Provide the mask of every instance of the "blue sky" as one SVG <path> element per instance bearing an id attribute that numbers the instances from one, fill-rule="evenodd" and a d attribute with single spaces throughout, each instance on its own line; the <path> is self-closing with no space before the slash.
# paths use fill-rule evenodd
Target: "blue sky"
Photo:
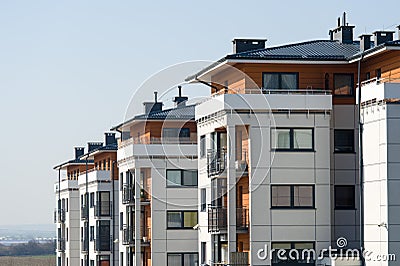
<path id="1" fill-rule="evenodd" d="M 4 0 L 0 2 L 0 139 L 2 143 L 1 164 L 0 225 L 11 224 L 51 223 L 54 204 L 53 185 L 57 175 L 52 169 L 54 165 L 73 157 L 73 146 L 84 145 L 88 141 L 102 140 L 104 131 L 123 120 L 125 110 L 133 93 L 148 77 L 162 69 L 178 63 L 195 60 L 215 60 L 232 51 L 231 40 L 235 37 L 260 37 L 268 39 L 268 46 L 304 40 L 328 38 L 328 30 L 335 26 L 337 17 L 345 10 L 348 14 L 348 22 L 356 26 L 355 35 L 382 29 L 394 29 L 400 22 L 395 1 L 381 1 L 376 5 L 359 1 L 211 1 L 101 1 L 39 1 Z M 150 92 L 139 101 L 152 99 L 152 90 Z"/>

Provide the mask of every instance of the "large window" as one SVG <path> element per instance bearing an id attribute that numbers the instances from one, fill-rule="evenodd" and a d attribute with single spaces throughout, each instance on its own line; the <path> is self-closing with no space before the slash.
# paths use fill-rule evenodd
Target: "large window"
<path id="1" fill-rule="evenodd" d="M 97 251 L 109 251 L 110 249 L 110 221 L 108 220 L 99 220 L 96 225 L 97 229 L 96 236 L 96 243 L 95 247 Z"/>
<path id="2" fill-rule="evenodd" d="M 97 199 L 96 206 L 95 210 L 96 216 L 109 216 L 111 215 L 110 200 L 110 192 L 106 191 L 102 191 L 104 192 L 97 192 Z"/>
<path id="3" fill-rule="evenodd" d="M 279 89 L 286 90 L 293 90 L 298 89 L 298 73 L 263 73 L 263 88 L 269 90 Z"/>
<path id="4" fill-rule="evenodd" d="M 275 249 L 275 252 L 272 253 L 272 265 L 300 265 L 307 264 L 314 265 L 315 261 L 312 252 L 307 252 L 307 250 L 314 250 L 314 242 L 284 242 L 280 243 L 272 243 L 272 249 Z M 280 250 L 285 250 L 285 252 L 277 252 Z M 297 250 L 297 252 L 291 251 L 293 250 Z"/>
<path id="5" fill-rule="evenodd" d="M 192 229 L 198 222 L 198 215 L 197 211 L 168 211 L 167 214 L 167 225 L 168 229 Z"/>
<path id="6" fill-rule="evenodd" d="M 353 91 L 354 85 L 354 75 L 352 74 L 334 74 L 334 95 L 339 96 L 352 96 L 354 93 L 354 89 Z"/>
<path id="7" fill-rule="evenodd" d="M 182 170 L 176 169 L 178 170 L 167 170 L 166 175 L 167 173 L 167 186 L 181 186 L 196 187 L 198 183 L 198 174 L 197 170 Z"/>
<path id="8" fill-rule="evenodd" d="M 355 209 L 355 187 L 351 185 L 338 185 L 336 186 L 335 187 L 335 208 L 338 209 Z"/>
<path id="9" fill-rule="evenodd" d="M 313 128 L 275 128 L 271 130 L 271 146 L 273 150 L 280 151 L 314 151 L 314 132 Z"/>
<path id="10" fill-rule="evenodd" d="M 342 153 L 350 152 L 348 153 L 354 152 L 354 130 L 342 129 L 335 129 L 334 134 L 334 151 L 337 152 L 344 152 Z"/>
<path id="11" fill-rule="evenodd" d="M 198 254 L 196 253 L 171 253 L 167 254 L 167 266 L 194 266 L 199 265 L 198 258 Z"/>
<path id="12" fill-rule="evenodd" d="M 314 208 L 314 185 L 271 185 L 271 207 L 274 208 Z"/>
<path id="13" fill-rule="evenodd" d="M 162 137 L 165 138 L 173 138 L 171 139 L 180 138 L 190 138 L 190 129 L 188 128 L 163 128 L 162 133 Z"/>

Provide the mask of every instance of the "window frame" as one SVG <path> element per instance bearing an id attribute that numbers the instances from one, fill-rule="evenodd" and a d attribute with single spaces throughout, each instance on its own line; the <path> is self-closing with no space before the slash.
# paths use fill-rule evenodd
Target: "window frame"
<path id="1" fill-rule="evenodd" d="M 280 250 L 274 247 L 275 244 L 288 244 L 290 245 L 290 249 L 288 250 L 297 250 L 299 251 L 299 255 L 302 256 L 302 251 L 305 249 L 296 249 L 296 244 L 312 244 L 312 250 L 315 250 L 315 247 L 316 243 L 311 241 L 312 242 L 306 241 L 279 241 L 275 242 L 272 242 L 271 245 L 271 249 Z M 284 263 L 288 263 L 288 265 L 292 264 L 297 262 L 297 264 L 311 265 L 315 265 L 316 259 L 314 260 L 311 258 L 309 263 L 304 263 L 298 262 L 295 260 L 287 260 L 283 261 L 281 260 L 278 262 L 274 262 L 276 258 L 275 257 L 277 253 L 278 252 L 274 252 L 272 257 L 271 258 L 271 264 L 278 264 L 283 262 Z M 288 258 L 288 251 L 287 249 L 283 249 L 286 250 L 285 254 Z"/>
<path id="2" fill-rule="evenodd" d="M 168 262 L 168 256 L 171 255 L 179 255 L 181 258 L 181 266 L 184 266 L 185 264 L 185 256 L 183 255 L 197 255 L 198 266 L 199 265 L 202 263 L 199 263 L 199 253 L 197 252 L 183 252 L 181 253 L 177 252 L 173 252 L 169 253 L 168 251 L 167 256 L 167 266 L 176 266 L 174 265 L 169 265 Z"/>
<path id="3" fill-rule="evenodd" d="M 271 146 L 271 150 L 277 152 L 315 152 L 315 128 L 311 127 L 275 127 L 271 128 L 271 142 L 270 140 Z M 297 130 L 311 130 L 312 136 L 312 147 L 308 149 L 302 148 L 298 149 L 294 147 L 294 131 Z M 289 130 L 289 139 L 290 145 L 289 143 L 289 148 L 274 148 L 275 145 L 273 141 L 272 136 L 273 136 L 272 131 L 277 130 L 282 130 L 280 129 Z"/>
<path id="4" fill-rule="evenodd" d="M 353 129 L 334 129 L 334 153 L 355 153 L 355 130 Z M 352 150 L 347 151 L 345 150 L 336 151 L 336 133 L 339 132 L 351 132 L 353 137 L 352 140 Z"/>
<path id="5" fill-rule="evenodd" d="M 313 184 L 271 184 L 270 193 L 270 200 L 271 204 L 270 208 L 273 209 L 315 209 L 315 185 Z M 294 196 L 295 187 L 312 187 L 312 206 L 295 206 L 294 201 L 295 197 Z M 273 187 L 290 187 L 290 205 L 288 206 L 273 206 L 273 195 L 272 191 Z"/>
<path id="6" fill-rule="evenodd" d="M 262 89 L 266 90 L 270 90 L 270 89 L 265 87 L 264 85 L 265 81 L 265 75 L 268 74 L 275 74 L 279 75 L 279 81 L 278 79 L 279 87 L 280 88 L 274 88 L 271 90 L 298 90 L 300 89 L 299 84 L 299 72 L 262 72 Z M 296 89 L 292 89 L 282 88 L 282 75 L 284 75 L 285 74 L 294 74 L 296 77 Z"/>
<path id="7" fill-rule="evenodd" d="M 198 170 L 196 169 L 167 169 L 166 172 L 166 187 L 169 188 L 197 188 L 198 186 Z M 186 171 L 195 172 L 197 173 L 196 184 L 197 185 L 185 185 L 184 182 L 184 172 Z M 181 179 L 180 177 L 180 184 L 169 182 L 168 177 L 168 172 L 173 172 L 171 171 L 176 171 L 176 172 L 180 171 Z"/>
<path id="8" fill-rule="evenodd" d="M 185 230 L 189 229 L 193 230 L 193 226 L 184 226 L 184 213 L 196 213 L 197 215 L 197 219 L 196 224 L 198 224 L 199 218 L 198 211 L 196 210 L 168 210 L 166 213 L 166 220 L 167 230 Z M 168 222 L 168 214 L 170 213 L 180 213 L 181 223 L 181 225 L 176 227 L 175 226 L 173 227 L 169 226 Z"/>
<path id="9" fill-rule="evenodd" d="M 200 202 L 201 200 L 200 208 L 200 212 L 206 212 L 207 210 L 207 189 L 205 188 L 201 188 L 200 191 Z"/>
<path id="10" fill-rule="evenodd" d="M 335 97 L 345 97 L 343 98 L 350 97 L 354 97 L 355 95 L 355 90 L 354 77 L 354 73 L 334 73 L 333 76 L 333 82 L 332 95 Z M 336 85 L 336 76 L 340 76 L 338 75 L 344 75 L 351 76 L 352 87 L 351 94 L 337 94 L 335 93 Z"/>
<path id="11" fill-rule="evenodd" d="M 356 190 L 354 185 L 335 185 L 334 188 L 334 206 L 335 210 L 356 210 Z M 344 188 L 344 187 L 348 188 L 350 187 L 352 188 L 352 192 L 353 202 L 352 206 L 337 206 L 337 188 Z"/>
<path id="12" fill-rule="evenodd" d="M 199 154 L 200 158 L 205 158 L 207 153 L 206 150 L 207 150 L 206 147 L 206 135 L 201 135 L 200 138 L 200 152 Z"/>

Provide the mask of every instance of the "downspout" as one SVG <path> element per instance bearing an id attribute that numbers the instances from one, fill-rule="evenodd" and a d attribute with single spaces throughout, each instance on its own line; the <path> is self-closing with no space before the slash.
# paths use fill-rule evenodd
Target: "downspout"
<path id="1" fill-rule="evenodd" d="M 359 145 L 359 170 L 360 192 L 360 206 L 359 204 L 360 212 L 360 249 L 362 255 L 364 250 L 364 183 L 363 185 L 364 179 L 364 175 L 363 166 L 364 168 L 363 159 L 363 123 L 361 119 L 361 76 L 360 78 L 361 72 L 361 62 L 364 57 L 364 52 L 362 52 L 361 56 L 358 62 L 358 113 Z M 365 265 L 365 258 L 361 255 L 361 261 L 362 265 Z"/>
<path id="2" fill-rule="evenodd" d="M 112 237 L 112 256 L 113 266 L 115 266 L 115 226 L 115 204 L 116 206 L 115 199 L 115 193 L 114 174 L 114 169 L 115 161 L 112 161 L 111 168 L 111 173 L 112 191 L 112 200 L 113 198 L 112 207 Z"/>
<path id="3" fill-rule="evenodd" d="M 85 214 L 87 218 L 85 229 L 85 238 L 87 243 L 89 243 L 89 218 L 88 211 L 89 213 L 88 203 L 89 199 L 88 194 L 88 156 L 86 156 L 85 161 L 85 167 L 86 171 L 85 174 L 86 184 L 85 203 Z M 89 266 L 89 251 L 88 249 L 88 253 L 86 256 L 86 266 Z M 84 243 L 85 245 L 85 242 Z"/>

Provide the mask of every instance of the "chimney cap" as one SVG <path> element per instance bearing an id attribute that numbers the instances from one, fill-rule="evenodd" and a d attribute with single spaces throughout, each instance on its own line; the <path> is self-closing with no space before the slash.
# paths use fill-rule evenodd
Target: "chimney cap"
<path id="1" fill-rule="evenodd" d="M 265 38 L 235 38 L 231 41 L 234 43 L 239 42 L 265 42 L 268 40 Z"/>
<path id="2" fill-rule="evenodd" d="M 369 34 L 365 33 L 366 34 L 362 34 L 358 36 L 359 38 L 366 37 L 371 37 L 372 35 L 373 34 Z"/>
<path id="3" fill-rule="evenodd" d="M 392 33 L 391 34 L 395 33 L 395 31 L 390 31 L 380 30 L 376 30 L 378 31 L 374 31 L 373 34 L 374 35 L 381 33 L 390 33 L 388 34 Z"/>

